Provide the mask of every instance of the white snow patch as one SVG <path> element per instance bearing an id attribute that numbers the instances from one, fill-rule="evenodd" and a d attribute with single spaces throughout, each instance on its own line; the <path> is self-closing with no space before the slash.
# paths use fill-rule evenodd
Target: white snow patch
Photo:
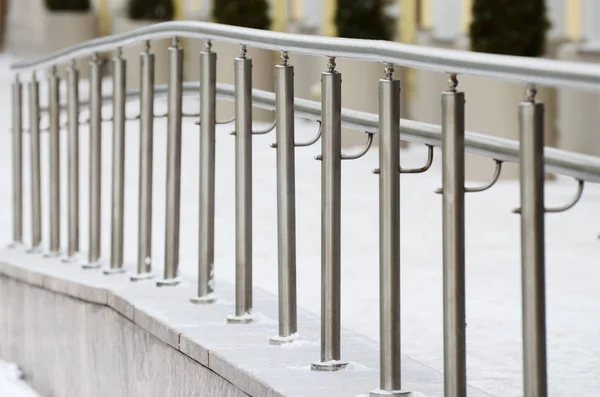
<path id="1" fill-rule="evenodd" d="M 7 362 L 0 360 L 0 397 L 41 397 L 22 379 L 23 375 L 16 364 Z"/>

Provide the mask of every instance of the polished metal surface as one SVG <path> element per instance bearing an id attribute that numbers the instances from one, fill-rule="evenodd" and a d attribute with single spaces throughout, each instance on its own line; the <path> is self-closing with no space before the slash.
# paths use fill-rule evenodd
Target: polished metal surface
<path id="1" fill-rule="evenodd" d="M 151 277 L 152 268 L 152 219 L 153 199 L 152 195 L 153 179 L 153 144 L 154 122 L 154 92 L 155 70 L 155 55 L 150 52 L 150 43 L 147 43 L 147 49 L 140 54 L 140 132 L 139 177 L 139 206 L 137 274 L 131 276 L 132 280 Z"/>
<path id="2" fill-rule="evenodd" d="M 39 83 L 34 73 L 31 81 L 28 83 L 29 105 L 30 134 L 29 139 L 30 145 L 31 205 L 31 243 L 30 252 L 37 252 L 41 251 L 42 231 L 41 183 L 40 146 L 40 136 Z"/>
<path id="3" fill-rule="evenodd" d="M 442 112 L 442 185 L 443 192 L 442 205 L 443 257 L 443 315 L 444 337 L 444 397 L 466 397 L 466 347 L 465 298 L 465 194 L 464 181 L 465 167 L 464 142 L 465 120 L 465 94 L 452 89 L 441 94 Z"/>
<path id="4" fill-rule="evenodd" d="M 70 258 L 79 252 L 79 72 L 76 68 L 73 61 L 67 70 L 67 92 L 68 114 L 68 186 L 68 225 L 67 258 Z"/>
<path id="5" fill-rule="evenodd" d="M 234 59 L 235 90 L 235 189 L 236 241 L 235 245 L 236 255 L 236 302 L 235 316 L 228 317 L 228 322 L 237 323 L 245 323 L 251 321 L 252 301 L 252 205 L 252 60 L 246 57 L 246 48 L 242 46 L 240 56 Z"/>
<path id="6" fill-rule="evenodd" d="M 96 53 L 89 64 L 89 77 L 90 103 L 89 107 L 90 121 L 89 160 L 89 232 L 88 255 L 86 263 L 82 264 L 85 268 L 91 268 L 98 267 L 101 254 L 101 201 L 102 194 L 101 190 L 102 184 L 102 107 L 101 94 L 102 80 L 101 61 Z"/>
<path id="7" fill-rule="evenodd" d="M 175 36 L 200 39 L 211 39 L 234 44 L 242 43 L 251 47 L 321 56 L 358 59 L 366 61 L 390 63 L 408 67 L 432 70 L 444 73 L 450 70 L 454 73 L 555 86 L 564 86 L 596 91 L 600 90 L 600 70 L 592 64 L 560 61 L 543 58 L 520 57 L 427 47 L 380 40 L 363 40 L 305 35 L 246 28 L 206 22 L 186 21 L 175 21 L 150 25 L 124 33 L 86 41 L 35 60 L 20 62 L 12 65 L 11 70 L 22 71 L 45 68 L 78 57 L 89 56 L 96 52 L 111 51 L 116 47 L 126 46 L 152 39 L 168 38 Z"/>
<path id="8" fill-rule="evenodd" d="M 399 395 L 402 386 L 401 377 L 401 361 L 400 284 L 400 177 L 399 170 L 400 164 L 399 125 L 397 121 L 400 117 L 400 82 L 390 73 L 387 78 L 379 80 L 379 126 L 380 134 L 379 157 L 379 272 L 380 280 L 379 284 L 380 352 L 380 381 L 379 390 L 392 395 Z M 373 391 L 372 396 L 381 395 Z"/>
<path id="9" fill-rule="evenodd" d="M 22 170 L 23 166 L 22 161 L 23 152 L 22 143 L 23 134 L 22 111 L 22 84 L 17 76 L 12 85 L 12 177 L 13 209 L 12 213 L 13 219 L 13 244 L 17 245 L 23 243 L 23 175 Z"/>
<path id="10" fill-rule="evenodd" d="M 276 136 L 277 146 L 276 150 L 277 172 L 277 203 L 278 295 L 279 337 L 272 340 L 277 343 L 284 338 L 294 335 L 297 331 L 297 304 L 296 281 L 296 230 L 295 179 L 295 147 L 294 110 L 293 106 L 294 94 L 294 67 L 286 63 L 288 59 L 284 58 L 284 63 L 275 66 L 276 112 Z"/>
<path id="11" fill-rule="evenodd" d="M 126 61 L 122 58 L 121 49 L 119 48 L 112 60 L 113 94 L 113 126 L 112 149 L 112 190 L 111 213 L 111 250 L 109 268 L 105 270 L 105 274 L 110 274 L 119 273 L 124 271 L 123 257 L 124 247 L 124 191 L 125 169 L 125 103 L 126 81 Z"/>
<path id="12" fill-rule="evenodd" d="M 523 330 L 524 397 L 547 397 L 546 334 L 545 293 L 545 251 L 544 210 L 544 177 L 543 156 L 544 134 L 544 103 L 538 103 L 534 100 L 521 102 L 519 106 L 519 119 L 521 154 L 520 175 L 521 223 L 521 239 Z"/>
<path id="13" fill-rule="evenodd" d="M 60 224 L 61 220 L 60 211 L 60 112 L 59 108 L 60 86 L 59 88 L 60 80 L 56 72 L 56 68 L 52 68 L 51 72 L 48 78 L 49 107 L 50 113 L 49 121 L 50 125 L 49 140 L 49 190 L 50 198 L 49 202 L 50 220 L 50 233 L 49 250 L 48 255 L 52 256 L 60 254 Z"/>
<path id="14" fill-rule="evenodd" d="M 164 267 L 164 279 L 157 282 L 158 286 L 170 286 L 178 284 L 180 216 L 181 170 L 182 130 L 182 91 L 183 69 L 183 50 L 179 45 L 177 37 L 169 49 L 169 83 L 168 106 L 168 124 L 166 200 L 165 258 Z"/>
<path id="15" fill-rule="evenodd" d="M 335 68 L 334 60 L 330 60 L 329 70 L 321 74 L 322 104 L 322 131 L 321 216 L 321 355 L 320 362 L 312 363 L 311 369 L 325 371 L 337 370 L 342 369 L 347 363 L 340 362 L 341 354 L 340 334 L 341 330 L 341 191 L 341 93 L 342 76 Z"/>
<path id="16" fill-rule="evenodd" d="M 201 84 L 200 95 L 201 113 L 200 118 L 201 122 L 200 129 L 200 182 L 199 205 L 199 235 L 198 292 L 193 301 L 200 303 L 210 303 L 214 301 L 213 295 L 214 289 L 214 245 L 215 195 L 215 140 L 216 118 L 216 68 L 217 54 L 211 51 L 210 42 L 208 42 L 205 51 L 200 52 L 200 80 Z"/>

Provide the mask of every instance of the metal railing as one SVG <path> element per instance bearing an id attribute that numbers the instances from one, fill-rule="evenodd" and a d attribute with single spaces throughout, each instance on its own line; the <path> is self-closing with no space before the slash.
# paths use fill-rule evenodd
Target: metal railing
<path id="1" fill-rule="evenodd" d="M 503 162 L 520 163 L 521 207 L 514 211 L 521 215 L 524 364 L 525 397 L 547 397 L 544 260 L 544 213 L 566 211 L 580 199 L 584 181 L 600 182 L 600 159 L 544 147 L 543 103 L 536 101 L 536 84 L 600 90 L 600 69 L 594 65 L 436 49 L 386 42 L 295 35 L 198 22 L 170 22 L 146 27 L 124 34 L 88 41 L 38 60 L 13 65 L 14 72 L 35 71 L 50 67 L 48 109 L 39 108 L 39 82 L 34 72 L 28 84 L 29 128 L 22 127 L 22 84 L 17 77 L 13 85 L 13 244 L 23 244 L 22 213 L 22 133 L 30 132 L 32 231 L 30 252 L 41 251 L 40 113 L 49 112 L 50 156 L 50 231 L 48 256 L 60 254 L 60 185 L 59 152 L 60 112 L 66 110 L 68 134 L 68 235 L 66 260 L 72 260 L 79 251 L 79 160 L 78 153 L 79 113 L 85 105 L 89 108 L 90 143 L 89 228 L 88 256 L 83 268 L 101 267 L 101 169 L 102 103 L 112 101 L 113 145 L 111 252 L 105 274 L 123 273 L 124 141 L 127 119 L 140 119 L 139 241 L 137 271 L 130 280 L 151 279 L 153 119 L 155 98 L 166 94 L 168 101 L 168 128 L 165 251 L 165 270 L 159 286 L 178 285 L 182 118 L 182 97 L 189 94 L 199 95 L 200 161 L 200 220 L 198 294 L 190 301 L 206 305 L 215 302 L 214 269 L 215 136 L 217 97 L 235 101 L 235 120 L 236 196 L 236 310 L 227 320 L 230 324 L 252 322 L 252 135 L 271 131 L 276 125 L 277 175 L 277 202 L 279 309 L 279 334 L 269 339 L 274 345 L 292 342 L 297 334 L 294 148 L 321 142 L 322 191 L 321 358 L 310 366 L 313 370 L 332 371 L 344 369 L 340 343 L 341 160 L 355 160 L 369 151 L 374 134 L 379 134 L 379 167 L 373 171 L 379 177 L 380 327 L 380 385 L 371 395 L 403 396 L 411 393 L 402 389 L 400 358 L 400 173 L 423 173 L 431 167 L 434 145 L 442 148 L 442 188 L 436 192 L 443 195 L 444 374 L 445 397 L 466 397 L 464 194 L 489 189 L 498 180 Z M 525 99 L 518 105 L 520 143 L 464 131 L 465 95 L 457 90 L 459 73 L 525 82 Z M 394 76 L 394 65 L 424 68 L 449 74 L 449 89 L 441 93 L 442 118 L 440 126 L 401 119 L 399 98 L 401 83 Z M 379 84 L 379 115 L 374 115 L 341 108 L 341 73 L 336 70 L 336 57 L 384 63 Z M 289 62 L 288 51 L 328 57 L 327 69 L 321 74 L 322 100 L 318 102 L 294 98 L 293 66 Z M 281 51 L 281 63 L 275 66 L 275 94 L 252 89 L 252 60 L 246 56 L 246 46 Z M 573 202 L 560 208 L 544 208 L 544 169 L 578 179 L 580 188 Z M 496 172 L 487 185 L 468 189 L 464 185 L 464 152 L 486 156 L 496 161 Z M 235 86 L 216 84 L 216 57 L 211 40 L 240 44 L 240 55 L 234 59 Z M 200 83 L 183 83 L 183 52 L 177 37 L 205 39 L 206 47 L 200 54 Z M 140 56 L 140 91 L 125 91 L 125 63 L 120 48 L 143 41 L 148 44 Z M 167 86 L 154 86 L 154 55 L 149 41 L 167 37 L 174 39 L 168 51 L 169 78 Z M 400 167 L 400 139 L 426 144 L 430 148 L 426 165 L 413 170 Z M 365 131 L 368 145 L 353 156 L 341 153 L 342 126 Z M 102 98 L 99 52 L 113 50 L 113 94 Z M 90 55 L 90 99 L 86 104 L 78 98 L 79 77 L 73 60 Z M 296 143 L 294 120 L 298 117 L 318 120 L 321 128 L 313 141 Z M 271 109 L 276 112 L 275 125 L 264 131 L 252 131 L 252 107 Z M 61 105 L 56 65 L 67 62 L 67 106 Z M 132 118 L 125 116 L 127 100 L 140 100 L 140 114 Z"/>

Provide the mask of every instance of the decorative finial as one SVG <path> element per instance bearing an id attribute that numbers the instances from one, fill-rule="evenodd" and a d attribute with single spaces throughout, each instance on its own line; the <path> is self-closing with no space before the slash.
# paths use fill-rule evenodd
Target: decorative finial
<path id="1" fill-rule="evenodd" d="M 205 48 L 207 52 L 211 52 L 212 48 L 212 41 L 210 39 L 206 39 L 208 40 L 205 40 Z"/>
<path id="2" fill-rule="evenodd" d="M 246 45 L 241 45 L 240 52 L 240 58 L 246 58 L 246 56 L 247 50 Z"/>
<path id="3" fill-rule="evenodd" d="M 150 52 L 151 48 L 151 44 L 150 40 L 146 40 L 145 43 L 145 52 L 148 53 Z"/>
<path id="4" fill-rule="evenodd" d="M 534 83 L 528 83 L 525 90 L 526 96 L 526 101 L 533 103 L 535 103 L 535 98 L 537 94 L 537 89 Z"/>
<path id="5" fill-rule="evenodd" d="M 96 51 L 92 56 L 92 60 L 93 62 L 97 62 L 99 59 L 99 55 Z"/>
<path id="6" fill-rule="evenodd" d="M 329 72 L 333 72 L 335 70 L 336 66 L 336 58 L 334 57 L 328 57 L 328 62 L 327 67 Z"/>
<path id="7" fill-rule="evenodd" d="M 456 88 L 458 85 L 457 74 L 453 73 L 452 72 L 449 76 L 448 82 L 450 90 L 450 91 L 455 92 L 456 92 Z"/>
<path id="8" fill-rule="evenodd" d="M 178 36 L 174 36 L 172 40 L 172 47 L 177 48 L 179 48 L 180 43 L 179 38 Z"/>
<path id="9" fill-rule="evenodd" d="M 386 77 L 388 80 L 392 80 L 393 79 L 394 71 L 394 65 L 391 63 L 385 63 L 385 73 Z"/>
<path id="10" fill-rule="evenodd" d="M 286 51 L 281 51 L 281 55 L 280 56 L 281 62 L 283 66 L 287 66 L 288 64 L 289 59 L 288 52 Z"/>

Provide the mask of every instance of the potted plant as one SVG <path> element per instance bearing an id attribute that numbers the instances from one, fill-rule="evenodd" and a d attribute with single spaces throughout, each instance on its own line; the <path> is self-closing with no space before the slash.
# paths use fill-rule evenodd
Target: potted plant
<path id="1" fill-rule="evenodd" d="M 45 0 L 46 15 L 44 23 L 45 41 L 44 50 L 50 53 L 78 43 L 92 39 L 96 37 L 98 32 L 97 19 L 91 8 L 90 0 Z M 82 76 L 87 76 L 87 63 L 90 59 L 79 59 L 77 65 Z M 61 66 L 59 72 L 63 70 L 65 66 Z"/>
<path id="2" fill-rule="evenodd" d="M 215 22 L 235 26 L 265 30 L 270 28 L 271 22 L 269 15 L 269 5 L 267 0 L 218 0 L 213 3 L 212 17 Z M 276 56 L 272 51 L 251 47 L 247 47 L 247 57 L 252 59 L 253 65 L 252 72 L 253 88 L 269 91 L 274 91 L 274 67 Z M 240 46 L 216 41 L 213 44 L 213 51 L 217 52 L 217 81 L 223 83 L 234 84 L 234 58 L 238 57 L 240 52 Z M 232 102 L 219 101 L 217 112 L 219 118 L 227 118 L 232 116 L 234 108 Z M 272 112 L 253 108 L 253 119 L 263 121 L 272 121 L 274 116 Z"/>
<path id="3" fill-rule="evenodd" d="M 126 4 L 125 10 L 118 11 L 113 23 L 112 33 L 124 33 L 142 27 L 166 21 L 172 20 L 174 16 L 174 8 L 173 0 L 129 0 Z M 151 52 L 155 53 L 155 80 L 156 84 L 166 84 L 168 77 L 168 49 L 171 44 L 171 38 L 151 41 Z M 145 47 L 144 42 L 136 45 L 123 48 L 123 57 L 127 62 L 127 88 L 132 89 L 139 88 L 139 59 L 140 53 L 144 51 Z"/>
<path id="4" fill-rule="evenodd" d="M 472 8 L 473 19 L 469 29 L 471 51 L 526 57 L 542 57 L 546 52 L 546 35 L 550 25 L 546 15 L 546 6 L 544 0 L 524 0 L 509 2 L 502 0 L 474 0 Z M 466 93 L 466 110 L 465 123 L 468 130 L 511 139 L 519 139 L 518 116 L 518 105 L 525 97 L 524 84 L 467 76 L 459 76 L 459 88 Z M 539 86 L 537 99 L 545 103 L 545 146 L 554 146 L 556 138 L 555 127 L 555 89 Z M 494 165 L 480 157 L 467 158 L 466 177 L 473 179 L 486 179 L 492 174 Z M 503 167 L 502 177 L 506 179 L 517 179 L 519 174 L 517 166 Z"/>
<path id="5" fill-rule="evenodd" d="M 380 40 L 392 40 L 394 36 L 394 30 L 395 20 L 388 14 L 387 9 L 394 1 L 388 0 L 375 0 L 371 1 L 357 0 L 338 0 L 334 20 L 337 32 L 337 36 L 346 38 Z M 336 69 L 342 73 L 343 84 L 342 107 L 377 114 L 379 109 L 378 92 L 378 80 L 385 77 L 384 70 L 385 66 L 381 63 L 360 61 L 348 59 L 338 59 Z M 364 145 L 365 141 L 365 133 L 344 129 L 342 143 L 344 147 Z M 396 77 L 400 78 L 401 70 L 399 66 L 395 66 Z"/>

